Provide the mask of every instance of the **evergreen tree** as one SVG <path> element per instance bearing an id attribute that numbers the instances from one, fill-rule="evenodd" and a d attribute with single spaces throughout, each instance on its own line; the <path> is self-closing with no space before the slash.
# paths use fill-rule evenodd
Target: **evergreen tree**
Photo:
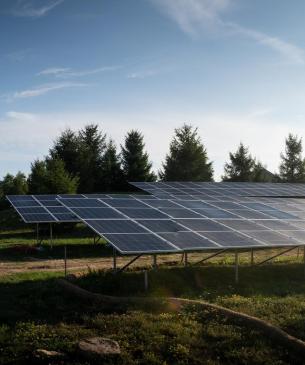
<path id="1" fill-rule="evenodd" d="M 79 132 L 78 140 L 79 142 L 79 167 L 79 191 L 83 193 L 92 193 L 99 190 L 98 189 L 102 182 L 102 176 L 101 171 L 103 156 L 106 146 L 106 135 L 101 133 L 99 130 L 98 125 L 91 124 L 84 127 L 85 128 Z"/>
<path id="2" fill-rule="evenodd" d="M 156 175 L 151 171 L 153 163 L 149 162 L 149 158 L 148 153 L 144 151 L 145 146 L 144 141 L 143 135 L 139 131 L 135 130 L 130 130 L 127 134 L 125 138 L 124 146 L 121 146 L 122 152 L 122 166 L 124 174 L 126 181 L 156 181 Z"/>
<path id="3" fill-rule="evenodd" d="M 265 166 L 259 161 L 257 163 L 256 161 L 252 172 L 252 177 L 251 181 L 256 182 L 275 182 L 278 180 L 277 179 L 276 175 L 267 170 Z"/>
<path id="4" fill-rule="evenodd" d="M 63 161 L 59 159 L 54 159 L 48 158 L 44 161 L 36 160 L 31 166 L 31 172 L 28 180 L 29 190 L 31 194 L 72 194 L 77 192 L 78 181 L 78 177 L 73 177 L 65 170 L 65 166 Z"/>
<path id="5" fill-rule="evenodd" d="M 79 139 L 75 132 L 68 128 L 54 141 L 54 145 L 50 150 L 50 157 L 53 159 L 60 159 L 64 162 L 66 170 L 70 174 L 74 176 L 78 176 L 80 172 L 80 168 L 79 164 L 80 156 Z"/>
<path id="6" fill-rule="evenodd" d="M 64 162 L 59 159 L 46 159 L 46 172 L 47 170 L 46 179 L 46 183 L 48 191 L 53 194 L 74 194 L 77 192 L 78 182 L 78 177 L 73 177 L 66 171 Z"/>
<path id="7" fill-rule="evenodd" d="M 15 175 L 15 176 L 11 174 L 6 174 L 6 175 L 0 183 L 1 194 L 2 193 L 4 197 L 7 195 L 24 195 L 28 193 L 28 186 L 26 177 L 23 173 L 19 172 Z"/>
<path id="8" fill-rule="evenodd" d="M 190 125 L 185 124 L 180 128 L 175 130 L 175 135 L 170 144 L 170 151 L 163 164 L 163 170 L 159 172 L 160 179 L 167 181 L 213 181 L 213 171 L 212 162 L 208 161 L 207 152 L 200 139 L 197 128 L 194 128 Z"/>
<path id="9" fill-rule="evenodd" d="M 126 186 L 126 184 L 121 166 L 120 156 L 117 154 L 117 150 L 114 141 L 110 140 L 108 144 L 105 152 L 103 157 L 101 173 L 102 175 L 102 180 L 101 184 L 100 191 L 114 191 L 123 190 Z"/>
<path id="10" fill-rule="evenodd" d="M 241 143 L 235 153 L 229 153 L 230 162 L 225 164 L 224 171 L 225 173 L 223 177 L 222 176 L 223 181 L 228 181 L 243 182 L 252 181 L 253 175 L 253 171 L 255 167 L 255 161 L 250 154 L 248 148 Z"/>
<path id="11" fill-rule="evenodd" d="M 31 165 L 31 170 L 30 174 L 28 178 L 29 193 L 32 194 L 47 194 L 49 193 L 47 183 L 47 178 L 46 161 L 38 160 L 37 158 Z"/>
<path id="12" fill-rule="evenodd" d="M 285 154 L 281 153 L 280 176 L 281 180 L 285 182 L 292 182 L 290 183 L 299 182 L 305 182 L 305 163 L 302 157 L 302 138 L 298 139 L 298 137 L 291 134 L 289 134 L 285 141 Z"/>

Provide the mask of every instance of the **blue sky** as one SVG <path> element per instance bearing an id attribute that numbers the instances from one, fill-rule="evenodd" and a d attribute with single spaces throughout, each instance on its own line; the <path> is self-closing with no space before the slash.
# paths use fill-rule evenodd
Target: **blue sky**
<path id="1" fill-rule="evenodd" d="M 285 138 L 289 132 L 304 136 L 305 108 L 305 31 L 304 24 L 305 2 L 301 0 L 288 1 L 283 0 L 106 0 L 0 0 L 0 177 L 8 172 L 15 173 L 19 170 L 29 172 L 31 161 L 44 156 L 58 134 L 67 127 L 77 129 L 92 121 L 97 124 L 120 145 L 128 129 L 137 128 L 144 133 L 147 149 L 157 171 L 167 152 L 174 129 L 186 122 L 198 127 L 200 135 L 214 164 L 217 179 L 222 173 L 229 151 L 235 150 L 240 140 L 248 145 L 252 154 L 262 161 L 272 171 L 277 170 Z"/>

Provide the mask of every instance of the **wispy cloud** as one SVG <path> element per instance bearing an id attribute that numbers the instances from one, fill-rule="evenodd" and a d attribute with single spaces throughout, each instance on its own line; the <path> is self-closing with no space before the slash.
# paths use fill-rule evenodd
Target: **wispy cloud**
<path id="1" fill-rule="evenodd" d="M 113 66 L 105 66 L 97 68 L 77 71 L 70 68 L 66 68 L 56 67 L 48 68 L 39 72 L 37 75 L 40 76 L 53 76 L 57 78 L 66 79 L 71 78 L 75 78 L 88 76 L 96 74 L 110 71 L 114 71 L 121 68 L 121 66 L 115 66 L 117 65 Z"/>
<path id="2" fill-rule="evenodd" d="M 15 92 L 4 96 L 4 99 L 9 102 L 19 99 L 23 99 L 36 97 L 41 96 L 53 91 L 67 88 L 71 88 L 87 86 L 87 84 L 77 83 L 67 82 L 63 82 L 61 83 L 55 83 L 40 85 L 36 87 Z"/>
<path id="3" fill-rule="evenodd" d="M 128 74 L 127 73 L 127 78 L 132 79 L 145 79 L 143 78 L 151 77 L 157 75 L 161 72 L 160 70 L 156 70 L 150 69 L 152 70 L 145 70 L 135 71 Z"/>
<path id="4" fill-rule="evenodd" d="M 64 0 L 44 0 L 42 5 L 42 1 L 26 0 L 18 0 L 14 7 L 11 9 L 11 13 L 13 16 L 20 17 L 38 18 L 44 16 L 54 8 L 62 3 L 63 3 Z"/>
<path id="5" fill-rule="evenodd" d="M 18 50 L 5 54 L 4 57 L 5 59 L 11 61 L 11 62 L 15 62 L 17 63 L 22 61 L 27 57 L 31 50 L 29 49 L 20 49 L 22 50 Z"/>
<path id="6" fill-rule="evenodd" d="M 304 50 L 296 45 L 277 37 L 274 37 L 259 31 L 245 27 L 233 22 L 224 21 L 221 14 L 232 7 L 233 0 L 151 0 L 152 3 L 164 14 L 177 23 L 182 31 L 192 36 L 199 36 L 204 29 L 210 28 L 219 29 L 231 35 L 237 35 L 246 37 L 281 54 L 292 63 L 301 64 L 305 64 L 305 54 Z"/>

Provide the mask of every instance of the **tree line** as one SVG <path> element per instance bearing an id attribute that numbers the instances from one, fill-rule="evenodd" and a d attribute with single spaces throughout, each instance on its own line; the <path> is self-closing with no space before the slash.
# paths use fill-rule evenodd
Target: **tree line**
<path id="1" fill-rule="evenodd" d="M 158 180 L 167 181 L 213 181 L 213 163 L 208 157 L 207 151 L 198 134 L 198 129 L 191 125 L 185 124 L 180 128 L 175 129 L 167 154 L 160 170 L 157 174 L 152 170 L 152 164 L 145 148 L 144 137 L 138 130 L 131 130 L 127 133 L 119 152 L 114 141 L 101 131 L 97 124 L 90 124 L 78 131 L 74 131 L 68 128 L 59 135 L 50 149 L 48 155 L 31 163 L 31 170 L 28 176 L 19 171 L 16 175 L 7 174 L 0 183 L 0 198 L 2 202 L 6 194 L 62 194 L 106 192 L 116 192 L 130 190 L 129 181 L 154 181 Z M 228 161 L 224 165 L 223 181 L 260 182 L 305 182 L 305 161 L 302 156 L 302 139 L 295 135 L 289 134 L 285 141 L 285 150 L 280 156 L 279 173 L 270 173 L 263 164 L 250 154 L 248 147 L 241 142 L 235 152 L 230 152 Z"/>

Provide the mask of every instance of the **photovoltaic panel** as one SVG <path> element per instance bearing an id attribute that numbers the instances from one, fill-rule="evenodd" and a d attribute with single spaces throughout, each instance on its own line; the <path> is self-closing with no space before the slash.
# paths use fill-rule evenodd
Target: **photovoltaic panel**
<path id="1" fill-rule="evenodd" d="M 188 228 L 186 228 L 182 226 L 171 220 L 138 220 L 137 222 L 151 231 L 156 233 L 177 232 L 184 231 L 188 231 Z"/>
<path id="2" fill-rule="evenodd" d="M 140 201 L 139 201 L 135 199 L 103 199 L 103 202 L 108 205 L 112 207 L 124 208 L 147 208 L 147 205 L 146 205 Z"/>
<path id="3" fill-rule="evenodd" d="M 301 243 L 297 241 L 296 240 L 283 235 L 277 232 L 271 231 L 265 230 L 267 231 L 255 231 L 247 232 L 248 235 L 263 242 L 268 245 L 274 245 L 278 246 L 282 245 L 286 246 L 293 245 L 297 245 Z"/>
<path id="4" fill-rule="evenodd" d="M 134 233 L 148 233 L 146 230 L 139 225 L 130 220 L 125 219 L 122 219 L 118 220 L 85 220 L 88 226 L 89 226 L 97 232 L 97 233 L 102 235 L 108 233 L 110 234 L 115 233 L 123 233 L 127 234 Z"/>
<path id="5" fill-rule="evenodd" d="M 56 222 L 56 219 L 51 215 L 47 213 L 37 214 L 31 213 L 29 214 L 23 214 L 22 216 L 25 222 L 28 223 L 36 223 L 45 222 L 49 223 Z"/>
<path id="6" fill-rule="evenodd" d="M 168 219 L 168 216 L 157 210 L 152 208 L 144 208 L 146 209 L 138 208 L 117 208 L 118 210 L 119 211 L 130 218 L 137 219 Z"/>
<path id="7" fill-rule="evenodd" d="M 114 210 L 110 208 L 98 208 L 96 207 L 92 208 L 84 207 L 86 208 L 80 207 L 82 208 L 75 208 L 73 209 L 73 213 L 80 217 L 80 218 L 84 220 L 93 219 L 99 219 L 97 218 L 104 219 L 122 219 L 123 217 L 121 214 Z"/>
<path id="8" fill-rule="evenodd" d="M 107 205 L 101 201 L 96 199 L 76 198 L 72 199 L 65 198 L 64 201 L 64 205 L 67 207 L 77 207 L 86 208 L 103 207 L 107 207 Z M 63 202 L 63 199 L 60 199 L 61 202 Z"/>
<path id="9" fill-rule="evenodd" d="M 191 250 L 212 249 L 219 248 L 219 246 L 218 245 L 203 237 L 193 232 L 178 232 L 174 233 L 161 233 L 160 235 L 167 240 L 171 242 L 176 246 L 183 250 Z"/>
<path id="10" fill-rule="evenodd" d="M 234 213 L 227 211 L 219 209 L 193 209 L 194 211 L 204 217 L 209 218 L 219 218 L 217 219 L 224 218 L 238 218 Z"/>
<path id="11" fill-rule="evenodd" d="M 184 226 L 193 231 L 199 232 L 212 231 L 230 231 L 230 228 L 226 227 L 223 225 L 209 219 L 181 219 L 177 220 L 177 222 Z"/>
<path id="12" fill-rule="evenodd" d="M 193 211 L 187 209 L 181 208 L 163 208 L 159 210 L 161 211 L 169 216 L 173 218 L 201 218 L 200 215 Z"/>
<path id="13" fill-rule="evenodd" d="M 253 240 L 254 236 L 253 238 L 245 236 L 237 232 L 229 232 L 225 231 L 227 232 L 205 232 L 204 235 L 207 238 L 219 244 L 220 246 L 225 247 L 247 247 L 264 246 L 264 244 L 257 241 L 258 240 Z"/>
<path id="14" fill-rule="evenodd" d="M 104 237 L 123 254 L 142 253 L 162 253 L 178 252 L 177 248 L 168 243 L 160 238 L 152 234 L 148 233 L 143 234 L 104 234 Z"/>

